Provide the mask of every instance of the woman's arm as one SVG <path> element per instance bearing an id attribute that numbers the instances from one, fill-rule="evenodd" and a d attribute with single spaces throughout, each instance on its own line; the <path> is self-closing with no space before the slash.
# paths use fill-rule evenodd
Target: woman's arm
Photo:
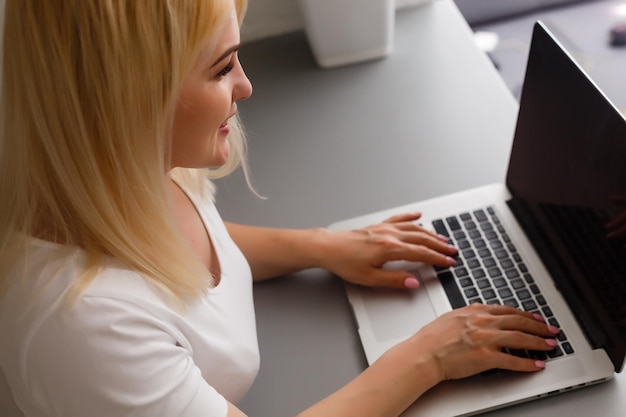
<path id="1" fill-rule="evenodd" d="M 503 347 L 543 351 L 552 350 L 556 342 L 554 336 L 559 332 L 556 328 L 546 325 L 540 317 L 505 306 L 472 305 L 445 314 L 423 328 L 417 333 L 389 350 L 361 374 L 338 391 L 301 413 L 298 417 L 348 416 L 395 417 L 399 415 L 429 389 L 444 380 L 464 378 L 486 370 L 497 368 L 523 372 L 533 372 L 543 370 L 544 362 L 514 356 L 501 351 Z"/>
<path id="2" fill-rule="evenodd" d="M 325 268 L 351 282 L 374 286 L 406 287 L 405 280 L 410 277 L 407 272 L 383 270 L 382 266 L 389 261 L 396 260 L 419 261 L 441 266 L 454 264 L 453 256 L 458 252 L 447 243 L 447 239 L 437 235 L 419 226 L 414 221 L 420 218 L 420 213 L 410 213 L 392 217 L 381 223 L 362 229 L 350 231 L 333 231 L 323 228 L 299 230 L 257 227 L 226 223 L 227 228 L 232 238 L 242 251 L 250 264 L 255 280 L 262 280 L 313 267 Z"/>

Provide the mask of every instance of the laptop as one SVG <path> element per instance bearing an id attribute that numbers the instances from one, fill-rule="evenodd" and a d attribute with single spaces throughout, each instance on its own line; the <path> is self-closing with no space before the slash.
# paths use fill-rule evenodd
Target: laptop
<path id="1" fill-rule="evenodd" d="M 505 184 L 493 184 L 334 223 L 329 228 L 337 230 L 355 229 L 379 222 L 394 214 L 412 211 L 422 211 L 421 225 L 449 237 L 459 250 L 458 265 L 444 270 L 420 263 L 394 262 L 387 266 L 409 270 L 420 279 L 421 287 L 413 291 L 371 288 L 345 284 L 367 360 L 372 363 L 387 350 L 442 314 L 471 303 L 505 304 L 541 314 L 547 321 L 561 328 L 558 347 L 548 353 L 517 351 L 508 353 L 547 360 L 546 369 L 532 374 L 494 370 L 462 380 L 444 382 L 429 391 L 405 412 L 406 416 L 459 416 L 472 415 L 606 381 L 624 368 L 626 347 L 626 120 L 543 24 L 540 20 L 534 26 L 517 121 Z"/>

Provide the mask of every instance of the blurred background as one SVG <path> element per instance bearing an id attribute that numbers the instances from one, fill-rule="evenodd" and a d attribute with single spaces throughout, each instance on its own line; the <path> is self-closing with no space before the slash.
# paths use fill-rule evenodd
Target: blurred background
<path id="1" fill-rule="evenodd" d="M 616 28 L 626 30 L 626 0 L 453 0 L 476 34 L 476 42 L 490 56 L 513 95 L 518 99 L 523 80 L 532 27 L 535 21 L 540 19 L 548 26 L 598 85 L 622 112 L 626 114 L 626 45 L 617 45 L 612 35 Z M 247 42 L 304 29 L 299 7 L 299 0 L 250 0 L 248 13 L 242 29 L 242 40 Z M 407 7 L 418 7 L 426 1 L 441 1 L 437 0 L 396 0 L 396 7 L 400 10 Z"/>

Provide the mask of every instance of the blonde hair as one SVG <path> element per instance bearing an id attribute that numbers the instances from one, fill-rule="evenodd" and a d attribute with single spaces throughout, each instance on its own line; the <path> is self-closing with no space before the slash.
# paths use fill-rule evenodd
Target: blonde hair
<path id="1" fill-rule="evenodd" d="M 6 277 L 16 259 L 24 253 L 30 237 L 45 235 L 46 239 L 82 248 L 88 259 L 84 273 L 73 289 L 73 300 L 78 297 L 97 273 L 103 256 L 111 256 L 144 275 L 178 301 L 204 293 L 212 282 L 206 270 L 190 250 L 176 229 L 170 212 L 164 183 L 167 150 L 174 109 L 181 84 L 198 59 L 201 46 L 215 38 L 226 21 L 233 0 L 52 0 L 47 1 L 7 0 L 5 12 L 0 123 L 0 278 L 0 297 L 10 285 Z M 206 172 L 211 178 L 226 175 L 245 162 L 245 142 L 236 120 L 231 135 L 231 156 L 226 165 L 213 171 L 184 172 L 182 176 L 200 188 Z M 247 0 L 234 0 L 240 23 L 247 5 Z"/>

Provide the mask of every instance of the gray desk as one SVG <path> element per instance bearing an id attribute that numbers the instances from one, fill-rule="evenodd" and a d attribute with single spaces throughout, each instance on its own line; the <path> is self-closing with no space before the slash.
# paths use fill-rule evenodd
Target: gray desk
<path id="1" fill-rule="evenodd" d="M 218 181 L 218 206 L 226 220 L 253 224 L 286 227 L 324 226 L 341 219 L 503 179 L 516 116 L 517 103 L 486 57 L 474 47 L 470 30 L 451 0 L 436 0 L 431 4 L 398 12 L 394 53 L 384 60 L 331 70 L 317 70 L 303 34 L 291 34 L 243 46 L 240 56 L 256 90 L 251 99 L 239 105 L 249 136 L 250 160 L 254 185 L 268 200 L 259 200 L 248 191 L 240 174 Z M 323 270 L 312 270 L 255 286 L 261 361 L 260 375 L 240 407 L 253 417 L 292 416 L 340 387 L 363 370 L 366 365 L 341 283 Z M 613 382 L 500 411 L 492 415 L 518 416 L 522 415 L 623 416 L 626 405 L 626 378 L 621 374 Z"/>

